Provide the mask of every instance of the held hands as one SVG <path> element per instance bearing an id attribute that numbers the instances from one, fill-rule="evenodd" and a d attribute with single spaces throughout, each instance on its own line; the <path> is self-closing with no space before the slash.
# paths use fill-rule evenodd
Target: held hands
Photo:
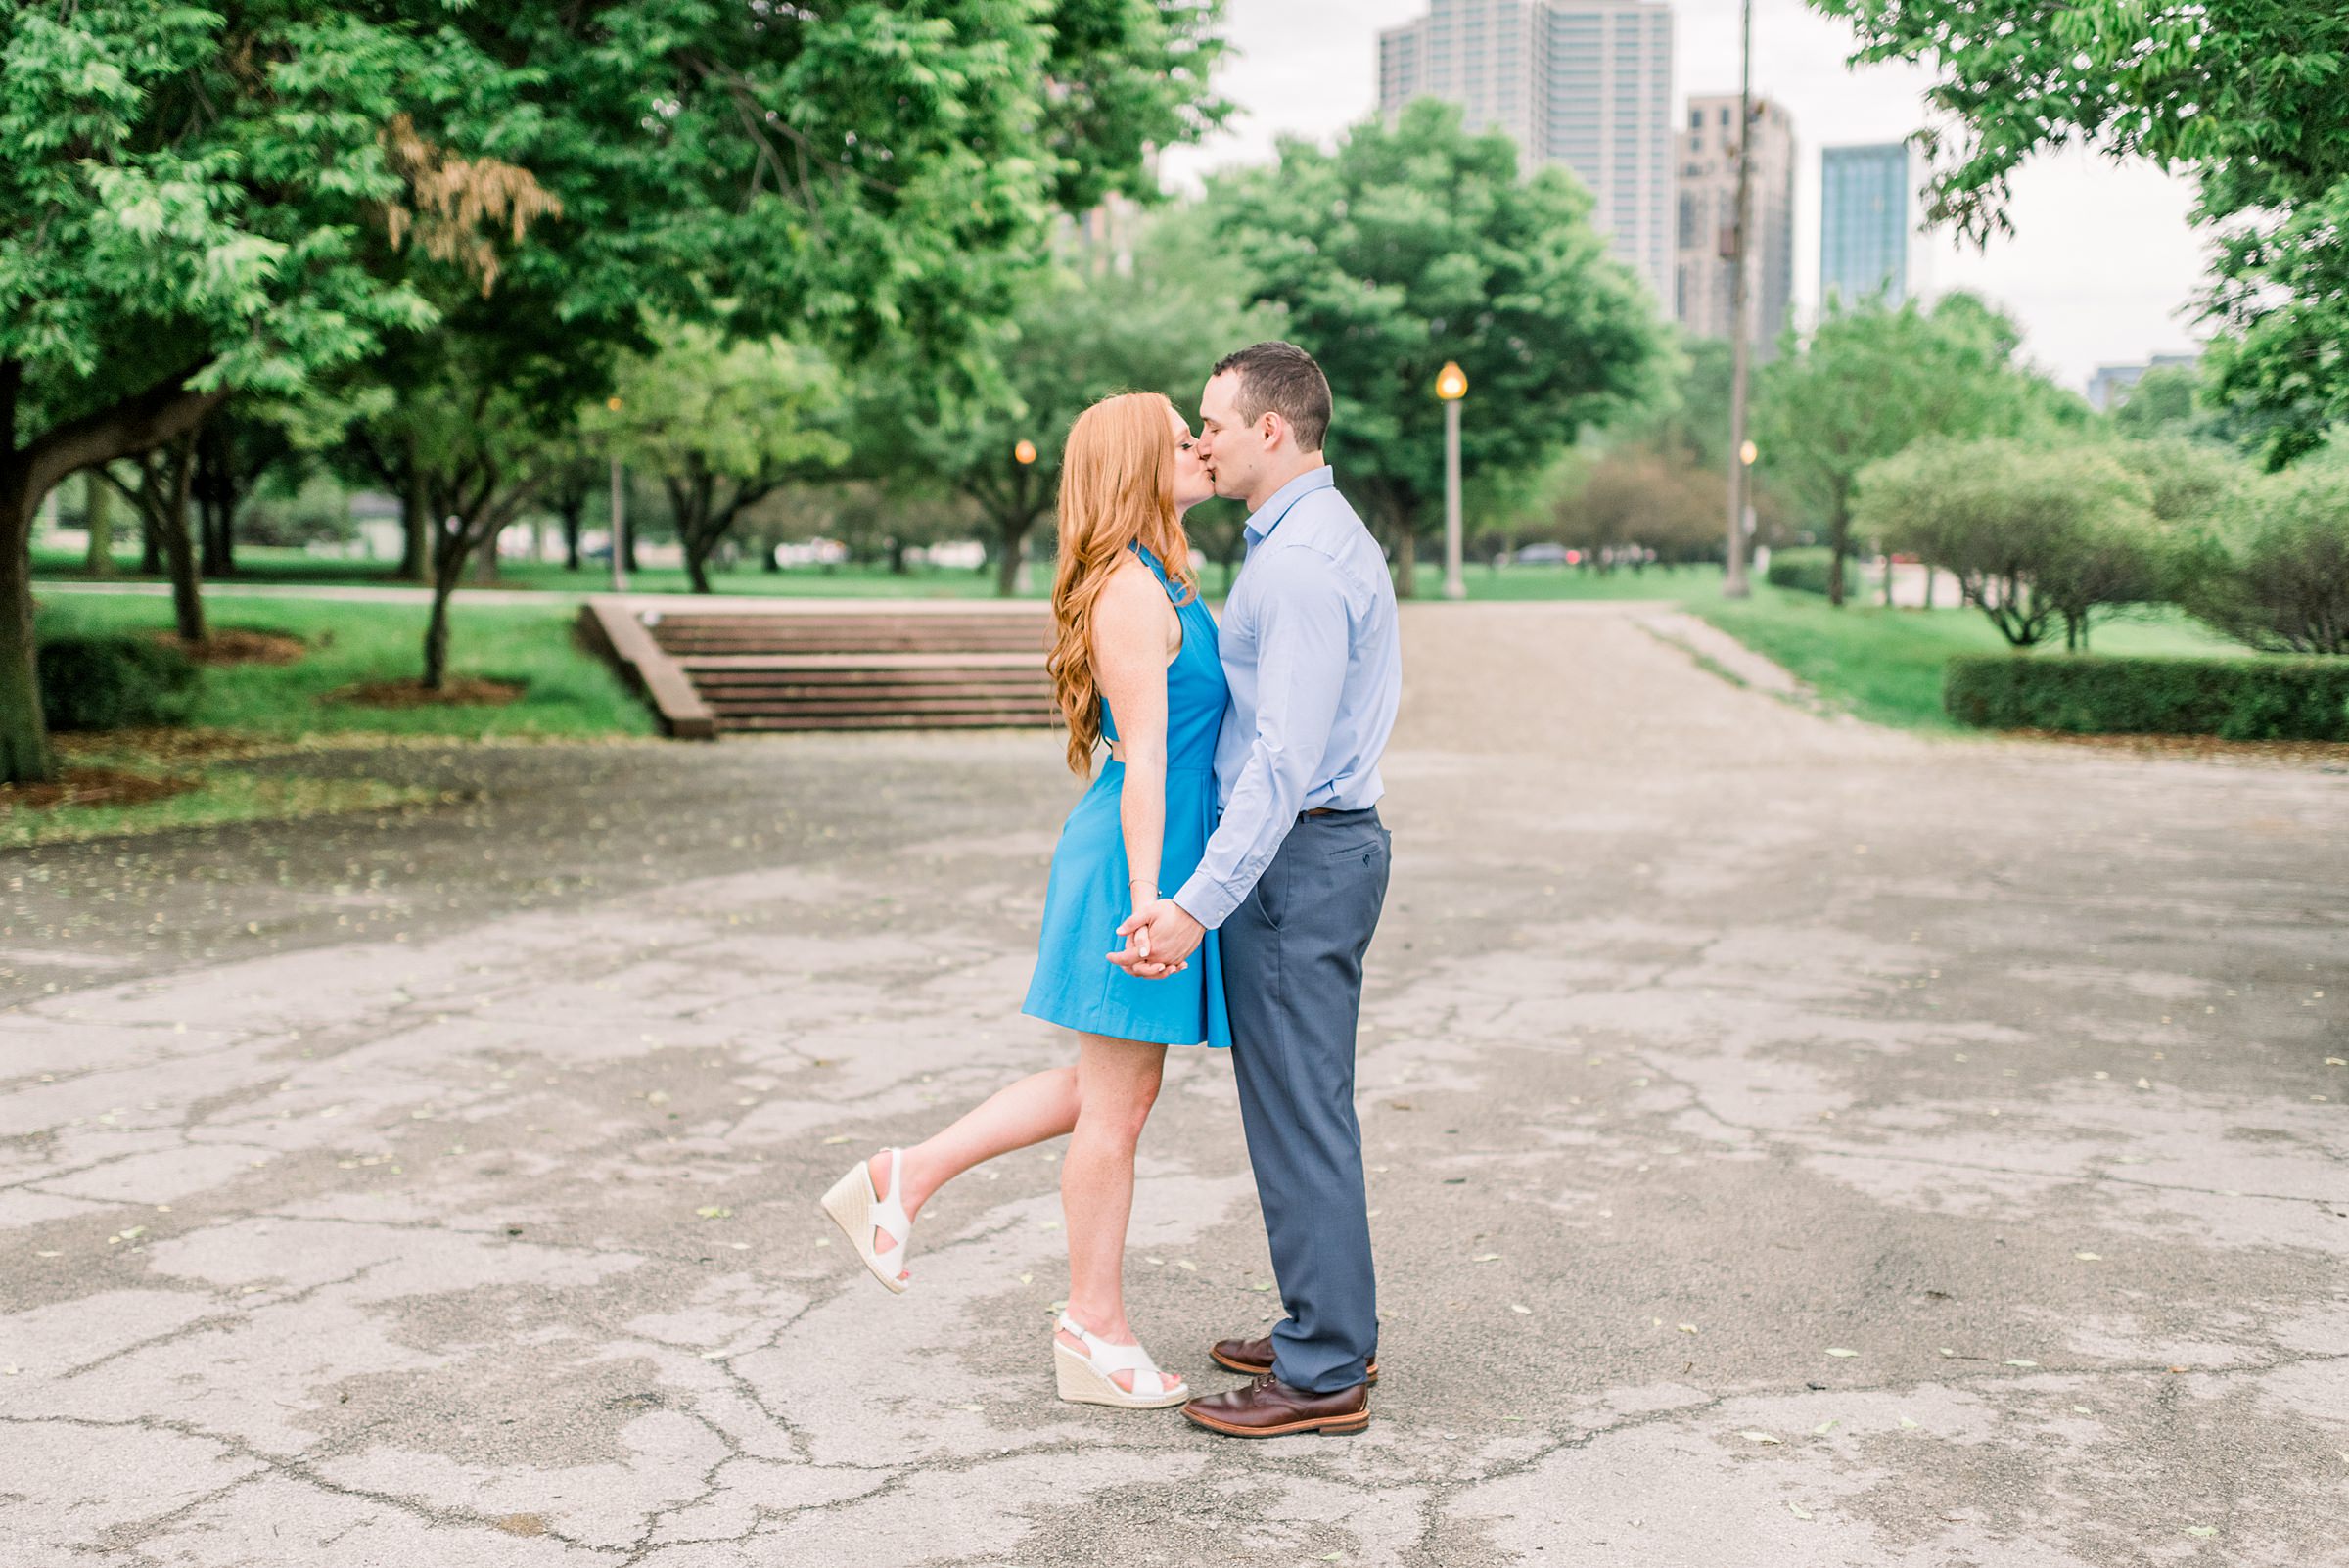
<path id="1" fill-rule="evenodd" d="M 1187 969 L 1187 960 L 1204 939 L 1205 928 L 1171 899 L 1162 898 L 1141 905 L 1118 928 L 1118 935 L 1127 939 L 1127 948 L 1108 955 L 1108 960 L 1137 978 L 1156 979 Z"/>

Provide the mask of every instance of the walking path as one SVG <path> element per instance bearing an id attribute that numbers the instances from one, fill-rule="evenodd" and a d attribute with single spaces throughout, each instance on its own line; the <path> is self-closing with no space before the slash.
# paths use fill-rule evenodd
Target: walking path
<path id="1" fill-rule="evenodd" d="M 1498 605 L 1411 609 L 1407 704 L 1388 773 L 1398 867 L 1369 989 L 1359 1082 L 1386 1316 L 1373 1426 L 1360 1438 L 1242 1444 L 1052 1398 L 1046 1315 L 1063 1280 L 1053 1149 L 1026 1152 L 948 1189 L 915 1232 L 913 1292 L 888 1299 L 834 1240 L 813 1199 L 853 1156 L 919 1133 L 1068 1046 L 1012 1010 L 1027 977 L 1045 858 L 1074 786 L 1044 736 L 860 737 L 402 753 L 464 799 L 436 811 L 0 855 L 0 1564 L 477 1565 L 1606 1564 L 1630 1568 L 2349 1564 L 2339 1502 L 2349 1478 L 2349 1034 L 2342 1008 L 2349 778 L 1888 735 L 1709 673 L 1645 610 Z M 1164 1361 L 1214 1388 L 1205 1344 L 1276 1313 L 1226 1062 L 1179 1052 L 1143 1147 L 1130 1273 L 1133 1320 Z"/>

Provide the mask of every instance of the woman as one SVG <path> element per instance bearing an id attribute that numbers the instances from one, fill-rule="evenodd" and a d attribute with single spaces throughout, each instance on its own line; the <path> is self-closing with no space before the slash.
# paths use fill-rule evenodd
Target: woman
<path id="1" fill-rule="evenodd" d="M 851 1169 L 822 1201 L 877 1279 L 895 1293 L 906 1289 L 905 1245 L 913 1218 L 944 1183 L 990 1158 L 1065 1134 L 1072 1135 L 1061 1177 L 1072 1275 L 1053 1350 L 1062 1399 L 1132 1408 L 1166 1408 L 1190 1397 L 1181 1377 L 1160 1371 L 1128 1327 L 1122 1291 L 1122 1261 L 1132 1193 L 1135 1146 L 1159 1087 L 1168 1044 L 1229 1044 L 1215 939 L 1162 979 L 1140 979 L 1108 962 L 1124 918 L 1195 870 L 1214 823 L 1214 750 L 1227 695 L 1213 622 L 1197 595 L 1181 515 L 1214 492 L 1184 422 L 1163 395 L 1135 392 L 1103 399 L 1078 418 L 1066 443 L 1059 502 L 1059 555 L 1054 587 L 1055 644 L 1047 663 L 1069 732 L 1069 767 L 1089 777 L 1096 744 L 1108 742 L 1108 761 L 1068 819 L 1051 863 L 1038 963 L 1022 1011 L 1078 1032 L 1077 1062 L 1023 1078 L 919 1145 L 884 1150 Z"/>

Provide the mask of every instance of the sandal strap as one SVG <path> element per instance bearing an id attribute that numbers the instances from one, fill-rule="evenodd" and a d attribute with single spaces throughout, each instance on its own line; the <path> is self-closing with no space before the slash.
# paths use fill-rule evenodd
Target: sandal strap
<path id="1" fill-rule="evenodd" d="M 911 1222 L 901 1203 L 901 1151 L 893 1147 L 889 1151 L 889 1191 L 886 1197 L 875 1192 L 871 1216 L 876 1226 L 889 1236 L 901 1251 L 909 1236 Z M 870 1177 L 868 1166 L 866 1179 L 869 1188 Z"/>
<path id="2" fill-rule="evenodd" d="M 1118 1345 L 1105 1341 L 1081 1325 L 1064 1311 L 1058 1320 L 1058 1327 L 1080 1339 L 1085 1346 L 1092 1364 L 1105 1375 L 1127 1370 L 1135 1374 L 1134 1394 L 1150 1397 L 1165 1393 L 1169 1387 L 1163 1373 L 1142 1345 Z"/>

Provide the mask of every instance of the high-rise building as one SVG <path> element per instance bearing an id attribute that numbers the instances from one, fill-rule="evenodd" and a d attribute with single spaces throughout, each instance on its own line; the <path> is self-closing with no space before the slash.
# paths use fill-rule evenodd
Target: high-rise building
<path id="1" fill-rule="evenodd" d="M 1734 333 L 1733 258 L 1738 176 L 1737 95 L 1691 97 L 1678 154 L 1675 289 L 1671 300 L 1676 319 L 1697 336 L 1727 339 Z M 1782 105 L 1758 97 L 1752 101 L 1751 249 L 1749 339 L 1766 357 L 1790 320 L 1793 300 L 1795 142 L 1791 119 Z"/>
<path id="2" fill-rule="evenodd" d="M 2108 412 L 2125 402 L 2138 382 L 2150 370 L 2190 367 L 2199 363 L 2199 355 L 2192 353 L 2155 353 L 2145 362 L 2099 365 L 2088 384 L 2087 396 L 2091 406 L 2099 412 Z"/>
<path id="3" fill-rule="evenodd" d="M 1821 161 L 1820 303 L 1822 308 L 1873 299 L 1896 305 L 1918 291 L 1910 263 L 1913 238 L 1918 228 L 1909 145 L 1902 143 L 1825 147 Z"/>
<path id="4" fill-rule="evenodd" d="M 1432 0 L 1429 15 L 1380 34 L 1380 105 L 1391 121 L 1411 99 L 1430 95 L 1461 106 L 1470 131 L 1499 130 L 1515 139 L 1529 166 L 1569 165 L 1594 197 L 1594 216 L 1619 257 L 1633 267 L 1665 304 L 1672 300 L 1672 14 L 1667 6 L 1640 0 Z"/>

